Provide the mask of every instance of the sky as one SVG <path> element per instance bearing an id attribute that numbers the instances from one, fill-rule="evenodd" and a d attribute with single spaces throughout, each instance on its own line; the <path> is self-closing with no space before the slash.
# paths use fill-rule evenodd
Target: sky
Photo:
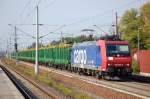
<path id="1" fill-rule="evenodd" d="M 99 29 L 101 29 L 107 33 L 109 33 L 109 31 L 112 27 L 110 26 L 115 23 L 115 14 L 117 11 L 118 17 L 118 21 L 126 10 L 128 10 L 132 8 L 138 8 L 142 5 L 147 2 L 150 2 L 150 0 L 0 0 L 0 41 L 1 47 L 0 45 L 0 50 L 6 50 L 8 45 L 7 42 L 11 43 L 11 49 L 14 49 L 14 26 L 18 27 L 17 32 L 18 49 L 22 49 L 32 44 L 36 40 L 33 38 L 31 38 L 36 36 L 36 25 L 32 25 L 36 23 L 36 7 L 35 7 L 38 3 L 39 9 L 39 23 L 44 25 L 39 26 L 39 30 L 40 36 L 42 36 L 50 32 L 54 32 L 40 39 L 40 42 L 47 44 L 53 40 L 59 40 L 61 36 L 61 31 L 63 35 L 63 37 L 75 37 L 75 36 L 87 33 L 88 32 L 82 32 L 83 29 L 91 29 L 95 30 L 95 35 L 104 35 L 104 33 Z M 11 23 L 11 26 L 7 25 Z M 20 32 L 22 31 L 26 32 L 24 33 Z M 96 25 L 97 27 L 93 26 Z"/>

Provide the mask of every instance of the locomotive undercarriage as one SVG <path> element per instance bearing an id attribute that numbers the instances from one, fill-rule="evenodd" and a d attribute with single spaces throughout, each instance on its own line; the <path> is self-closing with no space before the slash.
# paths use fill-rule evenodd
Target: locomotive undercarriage
<path id="1" fill-rule="evenodd" d="M 107 75 L 108 77 L 108 75 L 112 77 L 116 77 L 114 76 L 120 77 L 124 77 L 128 76 L 132 74 L 132 70 L 130 68 L 126 67 L 107 67 L 106 71 L 104 75 Z"/>
<path id="2" fill-rule="evenodd" d="M 46 63 L 47 68 L 48 67 L 52 67 L 56 69 L 65 70 L 69 70 L 67 71 L 78 73 L 80 75 L 95 76 L 97 78 L 104 78 L 104 79 L 109 76 L 109 77 L 113 77 L 112 78 L 116 76 L 119 77 L 123 78 L 122 77 L 130 76 L 132 74 L 132 70 L 130 68 L 124 67 L 107 67 L 106 71 L 94 70 L 82 68 L 76 67 L 71 67 L 71 64 L 61 65 L 63 64 L 58 64 Z"/>

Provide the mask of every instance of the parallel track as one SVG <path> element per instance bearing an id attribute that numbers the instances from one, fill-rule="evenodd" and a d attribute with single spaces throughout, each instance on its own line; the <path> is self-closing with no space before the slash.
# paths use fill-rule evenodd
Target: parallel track
<path id="1" fill-rule="evenodd" d="M 132 82 L 135 80 L 131 80 L 131 82 L 129 81 L 123 81 L 125 82 L 119 81 L 111 81 L 101 80 L 103 79 L 99 80 L 93 77 L 87 76 L 81 75 L 83 76 L 78 75 L 77 73 L 73 73 L 73 74 L 67 71 L 54 70 L 52 69 L 49 71 L 53 72 L 66 76 L 73 78 L 79 79 L 88 83 L 94 84 L 96 85 L 105 87 L 111 89 L 121 92 L 132 95 L 143 98 L 149 99 L 150 97 L 150 95 L 147 93 L 150 93 L 150 87 L 148 83 Z M 121 87 L 118 87 L 119 86 Z M 131 91 L 132 90 L 134 91 Z"/>
<path id="2" fill-rule="evenodd" d="M 134 83 L 130 82 L 113 82 L 111 83 L 118 84 L 123 86 L 127 86 L 128 87 L 137 89 L 145 91 L 150 92 L 150 89 L 145 89 L 143 88 L 145 87 L 149 87 L 150 88 L 150 86 L 146 85 L 143 85 L 138 83 L 132 82 Z"/>
<path id="3" fill-rule="evenodd" d="M 27 93 L 27 89 L 24 89 L 26 88 L 21 85 L 20 84 L 12 74 L 4 67 L 0 65 L 0 66 L 2 69 L 10 79 L 21 93 L 24 97 L 26 99 L 33 99 L 33 95 L 31 95 L 28 91 Z"/>
<path id="4" fill-rule="evenodd" d="M 17 78 L 14 79 L 14 76 L 7 70 L 8 69 L 3 66 L 1 64 L 0 66 L 6 73 L 9 77 L 11 80 L 11 77 L 13 82 L 19 90 L 25 98 L 25 99 L 29 99 L 38 98 L 35 96 L 31 95 L 31 93 L 29 93 L 25 90 L 27 89 L 22 88 L 20 84 L 16 82 L 18 81 L 14 80 Z M 14 72 L 26 80 L 34 86 L 40 90 L 51 98 L 54 99 L 58 98 L 57 97 L 51 93 L 48 92 L 40 86 L 35 82 L 30 79 L 29 79 L 20 73 L 14 70 L 13 69 Z"/>

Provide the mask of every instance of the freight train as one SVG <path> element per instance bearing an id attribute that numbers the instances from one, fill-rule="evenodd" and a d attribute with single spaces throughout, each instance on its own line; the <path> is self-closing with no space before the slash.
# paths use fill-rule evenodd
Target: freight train
<path id="1" fill-rule="evenodd" d="M 76 43 L 71 46 L 72 45 L 65 44 L 61 45 L 61 44 L 56 46 L 52 46 L 41 48 L 38 50 L 39 54 L 39 63 L 44 63 L 48 66 L 57 68 L 64 69 L 68 70 L 72 72 L 77 72 L 80 74 L 94 75 L 98 77 L 98 78 L 101 77 L 112 76 L 110 77 L 120 76 L 118 77 L 128 76 L 132 74 L 132 61 L 130 48 L 128 42 L 124 41 L 113 41 L 100 40 L 96 41 L 89 41 L 80 43 Z M 13 52 L 11 55 L 11 57 L 18 60 L 29 61 L 34 62 L 35 60 L 35 50 L 33 49 L 28 49 L 26 50 L 22 50 L 17 52 Z"/>

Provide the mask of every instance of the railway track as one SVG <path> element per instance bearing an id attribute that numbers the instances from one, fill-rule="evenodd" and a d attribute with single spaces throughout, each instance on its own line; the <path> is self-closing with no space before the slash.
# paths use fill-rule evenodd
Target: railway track
<path id="1" fill-rule="evenodd" d="M 147 83 L 147 80 L 145 84 L 143 80 L 141 81 L 137 81 L 137 78 L 135 81 L 134 79 L 130 80 L 129 79 L 125 81 L 111 81 L 101 80 L 103 79 L 99 80 L 95 78 L 90 76 L 80 75 L 76 73 L 71 73 L 65 70 L 61 71 L 63 70 L 58 70 L 57 68 L 57 70 L 53 68 L 47 68 L 43 66 L 40 66 L 41 69 L 48 70 L 50 72 L 52 72 L 65 76 L 75 79 L 81 80 L 87 83 L 93 84 L 94 85 L 103 87 L 116 91 L 127 94 L 131 95 L 144 99 L 150 99 L 150 86 L 148 82 Z M 25 62 L 21 62 L 24 64 L 28 65 L 33 66 L 33 64 Z"/>
<path id="2" fill-rule="evenodd" d="M 57 99 L 58 97 L 53 94 L 49 92 L 45 89 L 43 88 L 34 81 L 33 81 L 30 79 L 26 77 L 18 72 L 14 70 L 13 69 L 13 73 L 14 72 L 25 80 L 29 83 L 33 85 L 31 86 L 33 86 L 37 89 L 34 91 L 39 91 L 37 92 L 32 92 L 31 89 L 29 89 L 22 84 L 20 83 L 19 82 L 15 76 L 12 74 L 12 72 L 11 74 L 12 70 L 11 68 L 11 72 L 10 72 L 10 69 L 4 66 L 0 65 L 0 66 L 5 72 L 15 85 L 25 98 L 26 99 L 39 99 L 39 95 L 33 94 L 35 93 L 39 94 L 44 93 L 41 95 L 43 95 L 45 96 L 40 96 L 40 98 L 43 97 L 41 98 L 52 99 Z"/>
<path id="3" fill-rule="evenodd" d="M 144 85 L 139 83 L 133 82 L 114 82 L 112 83 L 119 84 L 124 86 L 131 87 L 136 89 L 143 90 L 149 92 L 150 92 L 150 86 L 148 85 Z M 148 90 L 148 88 L 149 88 L 149 89 Z"/>
<path id="4" fill-rule="evenodd" d="M 66 76 L 73 78 L 75 78 L 86 82 L 89 83 L 100 86 L 111 89 L 117 91 L 128 94 L 139 97 L 140 98 L 149 99 L 150 97 L 150 85 L 147 83 L 142 84 L 144 83 L 134 82 L 132 81 L 134 80 L 129 81 L 131 80 L 127 81 L 111 81 L 101 80 L 103 79 L 99 80 L 93 77 L 81 75 L 76 74 L 78 73 L 73 73 L 73 74 L 67 71 L 55 70 L 52 68 L 50 68 L 49 71 L 53 72 Z M 44 68 L 43 66 L 42 68 Z"/>
<path id="5" fill-rule="evenodd" d="M 150 98 L 149 92 L 150 94 L 150 88 L 149 90 L 150 87 L 145 86 L 141 86 L 140 84 L 140 87 L 138 83 L 133 83 L 119 82 L 112 82 L 113 84 L 117 84 L 125 87 L 123 88 L 122 89 L 135 94 L 142 96 L 144 98 L 145 97 L 146 98 Z"/>
<path id="6" fill-rule="evenodd" d="M 18 82 L 18 81 L 6 68 L 1 65 L 0 66 L 2 69 L 10 79 L 21 93 L 23 95 L 25 99 L 30 99 L 37 98 L 32 94 L 30 94 L 32 93 L 28 91 L 25 87 L 26 86 L 24 86 Z"/>

